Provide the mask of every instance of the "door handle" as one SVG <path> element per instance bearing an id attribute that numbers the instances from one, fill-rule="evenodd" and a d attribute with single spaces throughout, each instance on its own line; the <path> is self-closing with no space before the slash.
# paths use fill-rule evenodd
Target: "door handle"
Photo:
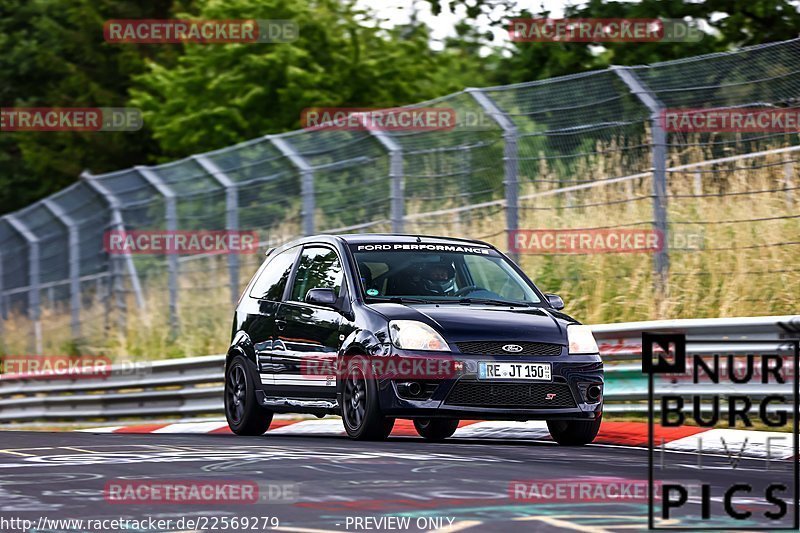
<path id="1" fill-rule="evenodd" d="M 283 331 L 285 329 L 286 325 L 286 321 L 277 319 L 275 322 L 276 326 L 279 331 Z"/>

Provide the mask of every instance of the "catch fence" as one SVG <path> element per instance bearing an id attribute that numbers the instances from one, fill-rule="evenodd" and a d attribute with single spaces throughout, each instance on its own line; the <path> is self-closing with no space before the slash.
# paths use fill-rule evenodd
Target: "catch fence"
<path id="1" fill-rule="evenodd" d="M 628 317 L 597 302 L 631 304 L 645 318 L 654 313 L 691 316 L 698 306 L 728 314 L 745 305 L 751 314 L 791 313 L 796 298 L 787 288 L 800 282 L 797 265 L 800 228 L 797 198 L 798 132 L 666 132 L 659 118 L 664 109 L 711 108 L 800 108 L 800 39 L 709 55 L 644 66 L 621 67 L 508 86 L 470 89 L 409 107 L 454 109 L 458 124 L 450 130 L 307 129 L 264 137 L 170 163 L 98 174 L 87 171 L 70 187 L 0 219 L 0 348 L 5 353 L 61 351 L 67 342 L 97 347 L 134 313 L 163 314 L 173 336 L 203 327 L 196 317 L 211 308 L 230 309 L 262 255 L 206 255 L 202 256 L 109 254 L 103 240 L 110 230 L 196 231 L 233 230 L 258 231 L 262 250 L 305 234 L 343 232 L 406 232 L 482 238 L 510 252 L 547 291 L 565 293 L 569 309 L 588 321 L 615 321 Z M 656 229 L 665 237 L 664 246 L 650 254 L 520 254 L 509 246 L 516 229 Z M 580 314 L 602 308 L 603 317 Z M 644 293 L 654 297 L 633 304 Z"/>

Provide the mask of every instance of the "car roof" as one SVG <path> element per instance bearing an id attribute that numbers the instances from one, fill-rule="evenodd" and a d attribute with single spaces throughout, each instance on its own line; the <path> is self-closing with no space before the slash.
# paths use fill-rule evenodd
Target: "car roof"
<path id="1" fill-rule="evenodd" d="M 378 233 L 366 233 L 362 234 L 344 234 L 338 235 L 324 234 L 302 237 L 270 249 L 266 252 L 268 256 L 273 252 L 280 251 L 300 245 L 311 243 L 326 243 L 333 244 L 338 241 L 347 244 L 374 243 L 391 243 L 395 244 L 416 243 L 441 244 L 448 243 L 467 243 L 474 246 L 493 248 L 490 244 L 481 241 L 451 237 L 423 235 Z"/>
<path id="2" fill-rule="evenodd" d="M 338 235 L 337 237 L 349 244 L 374 243 L 377 241 L 384 243 L 395 243 L 399 244 L 410 243 L 446 243 L 450 242 L 465 243 L 485 247 L 490 247 L 492 246 L 482 241 L 459 238 L 427 235 L 395 234 L 389 234 L 376 233 L 372 234 L 352 234 Z"/>

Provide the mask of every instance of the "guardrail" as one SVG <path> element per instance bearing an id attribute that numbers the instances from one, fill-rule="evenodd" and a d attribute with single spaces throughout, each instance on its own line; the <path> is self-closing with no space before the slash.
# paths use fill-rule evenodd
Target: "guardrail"
<path id="1" fill-rule="evenodd" d="M 114 365 L 107 375 L 90 379 L 70 377 L 49 379 L 12 377 L 0 380 L 0 424 L 80 423 L 177 417 L 219 416 L 223 414 L 222 400 L 224 355 L 210 355 L 203 357 Z M 641 335 L 642 331 L 685 333 L 688 341 L 704 339 L 718 342 L 694 346 L 692 353 L 742 353 L 773 350 L 781 339 L 797 339 L 800 334 L 800 316 L 775 316 L 769 317 L 670 320 L 596 325 L 592 328 L 605 360 L 607 381 L 604 396 L 607 412 L 646 412 L 647 382 L 641 371 Z M 763 387 L 751 390 L 754 396 L 778 392 L 792 393 L 788 384 L 785 388 Z M 729 394 L 731 389 L 718 385 L 701 388 L 705 394 Z M 659 384 L 665 391 L 682 384 Z M 748 341 L 733 344 L 729 341 Z"/>

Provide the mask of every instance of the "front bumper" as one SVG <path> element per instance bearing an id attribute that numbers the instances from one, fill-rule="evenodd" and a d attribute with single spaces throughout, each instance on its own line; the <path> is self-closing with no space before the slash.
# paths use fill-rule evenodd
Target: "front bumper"
<path id="1" fill-rule="evenodd" d="M 448 358 L 463 362 L 463 370 L 457 375 L 442 379 L 419 380 L 419 376 L 383 378 L 378 381 L 379 400 L 382 412 L 387 416 L 406 418 L 446 418 L 520 421 L 561 419 L 590 420 L 598 418 L 602 412 L 602 394 L 596 401 L 587 397 L 587 390 L 591 385 L 604 386 L 603 365 L 599 355 L 572 356 L 563 354 L 558 356 L 478 356 L 449 353 L 442 355 L 424 355 L 427 359 Z M 481 361 L 528 363 L 551 363 L 552 382 L 516 380 L 478 380 L 476 364 Z M 415 379 L 422 384 L 426 392 L 419 398 L 410 397 L 403 385 Z M 418 358 L 420 354 L 395 352 L 392 356 Z"/>

